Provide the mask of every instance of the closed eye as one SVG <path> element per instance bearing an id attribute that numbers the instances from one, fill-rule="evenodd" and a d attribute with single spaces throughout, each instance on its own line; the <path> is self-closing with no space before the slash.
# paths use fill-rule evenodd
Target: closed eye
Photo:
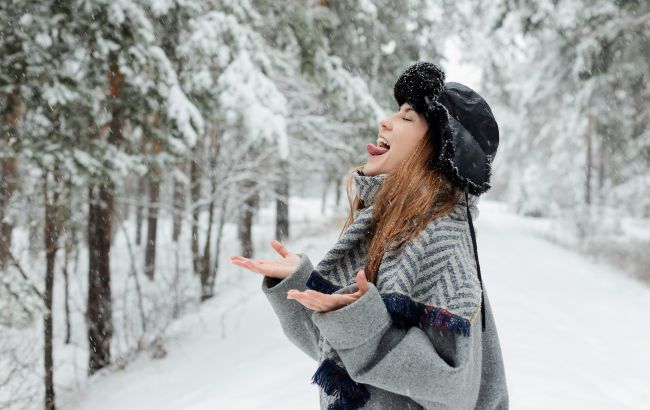
<path id="1" fill-rule="evenodd" d="M 413 121 L 407 118 L 403 117 L 402 119 L 406 121 Z"/>

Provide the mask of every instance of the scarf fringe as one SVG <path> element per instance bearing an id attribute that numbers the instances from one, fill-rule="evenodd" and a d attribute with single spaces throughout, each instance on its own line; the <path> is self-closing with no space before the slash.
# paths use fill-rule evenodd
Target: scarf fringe
<path id="1" fill-rule="evenodd" d="M 464 336 L 469 336 L 471 325 L 470 320 L 451 313 L 446 309 L 427 305 L 414 301 L 408 296 L 398 293 L 393 293 L 381 296 L 393 321 L 398 327 L 405 328 L 416 326 L 423 328 L 430 327 L 441 329 L 446 329 L 457 334 Z M 334 284 L 321 276 L 314 270 L 310 275 L 306 284 L 307 288 L 323 293 L 331 294 L 342 288 Z"/>
<path id="2" fill-rule="evenodd" d="M 361 407 L 370 399 L 370 393 L 363 385 L 355 382 L 349 375 L 345 369 L 337 365 L 334 360 L 328 358 L 323 361 L 312 378 L 312 384 L 316 384 L 322 388 L 324 392 L 331 396 L 337 396 L 336 400 L 328 406 L 328 410 L 353 410 Z"/>

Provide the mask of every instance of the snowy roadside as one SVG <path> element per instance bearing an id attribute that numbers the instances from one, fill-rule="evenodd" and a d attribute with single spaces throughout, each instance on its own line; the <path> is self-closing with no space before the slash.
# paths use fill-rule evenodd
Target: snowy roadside
<path id="1" fill-rule="evenodd" d="M 521 217 L 512 214 L 504 204 L 484 200 L 477 222 L 478 247 L 485 287 L 490 295 L 501 341 L 512 409 L 642 409 L 649 403 L 647 371 L 650 366 L 650 353 L 647 349 L 650 328 L 642 325 L 650 308 L 650 290 L 610 267 L 598 265 L 577 254 L 531 234 Z M 261 278 L 250 272 L 232 269 L 215 298 L 202 305 L 194 314 L 187 314 L 173 324 L 166 342 L 167 356 L 161 361 L 142 356 L 123 370 L 93 378 L 82 392 L 65 396 L 62 409 L 318 409 L 318 391 L 309 381 L 317 365 L 286 339 L 275 316 L 259 289 Z M 300 237 L 286 243 L 290 249 L 307 253 L 315 264 L 335 240 L 339 230 L 332 228 L 311 237 Z M 263 250 L 271 238 L 269 231 L 256 231 L 258 249 Z M 268 250 L 259 256 L 272 256 Z"/>
<path id="2" fill-rule="evenodd" d="M 121 371 L 107 372 L 90 379 L 82 389 L 61 397 L 61 409 L 103 409 L 126 408 L 147 409 L 245 409 L 270 408 L 263 403 L 284 403 L 282 408 L 297 409 L 313 408 L 318 401 L 318 390 L 309 381 L 314 371 L 314 363 L 297 348 L 287 341 L 272 310 L 260 290 L 262 277 L 258 274 L 238 268 L 228 263 L 230 254 L 237 254 L 237 243 L 232 235 L 232 240 L 224 243 L 224 253 L 222 257 L 222 272 L 217 280 L 215 297 L 205 302 L 193 312 L 188 312 L 170 325 L 165 334 L 164 344 L 167 355 L 162 359 L 154 359 L 145 353 Z M 292 198 L 291 216 L 292 239 L 283 243 L 290 251 L 307 253 L 313 261 L 318 261 L 335 241 L 338 232 L 333 228 L 344 215 L 340 213 L 332 218 L 330 209 L 326 217 L 321 216 L 319 200 Z M 264 206 L 258 214 L 254 230 L 256 258 L 276 257 L 269 244 L 274 231 L 272 209 Z"/>
<path id="3" fill-rule="evenodd" d="M 650 288 L 650 255 L 647 251 L 650 247 L 650 218 L 641 218 L 623 217 L 615 210 L 609 209 L 594 217 L 594 224 L 589 229 L 589 233 L 582 241 L 574 222 L 565 218 L 520 217 L 521 225 L 526 228 L 533 234 L 571 250 L 579 253 L 596 263 L 609 265 L 619 269 L 621 273 L 640 281 Z"/>

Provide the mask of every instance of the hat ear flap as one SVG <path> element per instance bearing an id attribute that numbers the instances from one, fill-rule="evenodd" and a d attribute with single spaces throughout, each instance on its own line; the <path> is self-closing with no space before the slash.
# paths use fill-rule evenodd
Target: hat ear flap
<path id="1" fill-rule="evenodd" d="M 442 165 L 445 158 L 449 158 L 453 159 L 454 153 L 453 136 L 449 127 L 449 117 L 447 109 L 443 105 L 435 101 L 428 106 L 429 110 L 424 113 L 426 119 L 429 125 L 428 136 L 434 148 L 434 152 L 429 164 L 429 169 L 443 170 Z"/>
<path id="2" fill-rule="evenodd" d="M 429 169 L 436 169 L 442 171 L 455 186 L 460 187 L 467 186 L 469 192 L 475 195 L 480 195 L 490 189 L 489 181 L 491 176 L 491 158 L 487 158 L 482 148 L 465 127 L 449 113 L 445 106 L 436 101 L 432 105 L 431 109 L 425 113 L 427 120 L 434 127 L 430 126 L 428 134 L 435 148 L 435 152 L 429 164 Z M 471 170 L 460 164 L 473 164 Z M 459 168 L 462 168 L 467 175 L 461 175 Z"/>
<path id="3" fill-rule="evenodd" d="M 453 161 L 453 170 L 461 177 L 460 172 L 457 171 L 462 168 L 462 177 L 470 192 L 475 195 L 479 195 L 490 188 L 489 182 L 490 174 L 490 162 L 480 144 L 464 126 L 457 120 L 453 117 L 449 117 L 449 124 L 451 131 L 452 129 L 454 152 Z"/>

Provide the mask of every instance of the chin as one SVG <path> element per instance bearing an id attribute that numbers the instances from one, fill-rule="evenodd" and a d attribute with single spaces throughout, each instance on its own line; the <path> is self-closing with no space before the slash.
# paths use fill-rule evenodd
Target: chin
<path id="1" fill-rule="evenodd" d="M 381 173 L 385 172 L 378 167 L 373 165 L 366 164 L 362 170 L 363 174 L 366 176 L 375 176 Z"/>

